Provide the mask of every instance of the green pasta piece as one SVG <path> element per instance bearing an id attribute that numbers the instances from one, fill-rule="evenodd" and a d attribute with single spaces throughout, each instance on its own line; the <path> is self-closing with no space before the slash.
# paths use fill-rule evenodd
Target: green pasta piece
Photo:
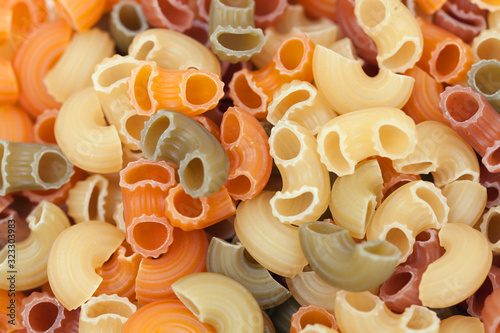
<path id="1" fill-rule="evenodd" d="M 127 53 L 129 46 L 136 35 L 148 29 L 148 24 L 146 19 L 139 4 L 133 1 L 121 1 L 114 6 L 110 15 L 109 26 L 109 31 L 112 38 L 115 42 L 118 50 L 123 53 Z"/>

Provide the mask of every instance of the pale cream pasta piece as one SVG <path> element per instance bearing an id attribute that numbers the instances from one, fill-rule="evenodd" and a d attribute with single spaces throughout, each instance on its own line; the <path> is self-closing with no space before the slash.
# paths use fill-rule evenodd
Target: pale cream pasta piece
<path id="1" fill-rule="evenodd" d="M 273 279 L 269 271 L 259 264 L 249 255 L 241 244 L 232 244 L 213 236 L 208 249 L 206 263 L 207 271 L 225 275 L 240 283 L 252 293 L 262 310 L 274 307 L 282 303 L 291 296 L 290 292 Z"/>
<path id="2" fill-rule="evenodd" d="M 336 224 L 349 231 L 352 237 L 360 239 L 364 238 L 367 227 L 373 216 L 376 208 L 380 203 L 382 198 L 382 192 L 384 183 L 380 167 L 376 159 L 364 161 L 357 165 L 354 174 L 340 177 L 335 180 L 331 191 L 329 207 L 333 218 Z"/>
<path id="3" fill-rule="evenodd" d="M 181 278 L 172 284 L 172 289 L 176 295 L 200 321 L 212 325 L 220 333 L 262 333 L 264 330 L 263 316 L 257 302 L 250 292 L 239 283 L 224 275 L 213 273 L 196 273 Z"/>
<path id="4" fill-rule="evenodd" d="M 310 265 L 322 280 L 337 288 L 352 291 L 363 291 L 370 290 L 380 285 L 392 275 L 398 263 L 401 254 L 396 246 L 384 240 L 374 240 L 366 242 L 356 243 L 350 235 L 349 231 L 331 223 L 318 221 L 303 224 L 299 228 L 299 235 L 301 247 Z"/>
<path id="5" fill-rule="evenodd" d="M 283 181 L 283 189 L 277 192 L 270 202 L 273 215 L 283 223 L 299 225 L 303 223 L 316 220 L 324 213 L 328 206 L 330 187 L 328 170 L 321 162 L 317 151 L 317 142 L 312 133 L 304 127 L 295 122 L 288 120 L 281 120 L 272 130 L 269 140 L 270 154 L 279 170 Z"/>
<path id="6" fill-rule="evenodd" d="M 54 242 L 63 231 L 71 226 L 66 214 L 57 206 L 47 201 L 42 201 L 30 214 L 26 219 L 31 231 L 28 237 L 24 240 L 14 245 L 15 235 L 8 233 L 8 242 L 0 252 L 0 288 L 5 290 L 14 289 L 18 291 L 30 290 L 43 285 L 48 282 L 47 271 L 47 263 L 49 259 L 49 254 Z M 12 271 L 16 272 L 13 280 L 9 280 L 12 276 Z M 15 288 L 9 288 L 13 282 Z M 16 269 L 12 269 L 12 264 Z"/>
<path id="7" fill-rule="evenodd" d="M 430 182 L 422 181 L 413 181 L 402 186 L 387 197 L 377 209 L 368 227 L 366 235 L 367 240 L 382 239 L 389 241 L 398 247 L 401 252 L 400 262 L 404 262 L 411 253 L 416 236 L 422 231 L 430 228 L 439 229 L 447 223 L 449 210 L 446 199 L 439 188 Z"/>
<path id="8" fill-rule="evenodd" d="M 364 64 L 364 60 L 360 58 L 358 58 L 354 45 L 351 39 L 347 37 L 345 37 L 336 41 L 331 45 L 330 49 L 338 54 L 339 54 L 345 58 L 359 61 L 362 65 Z"/>
<path id="9" fill-rule="evenodd" d="M 235 230 L 239 240 L 252 257 L 263 266 L 272 272 L 287 277 L 293 277 L 302 271 L 303 267 L 307 265 L 307 261 L 300 247 L 299 234 L 298 228 L 293 226 L 281 223 L 272 213 L 272 210 L 269 202 L 275 193 L 267 191 L 263 191 L 254 198 L 241 202 L 237 208 L 235 223 Z"/>
<path id="10" fill-rule="evenodd" d="M 445 319 L 441 321 L 439 333 L 484 333 L 485 329 L 483 324 L 479 318 L 459 315 L 455 315 Z"/>
<path id="11" fill-rule="evenodd" d="M 78 182 L 69 190 L 66 202 L 68 209 L 68 215 L 74 219 L 75 223 L 79 223 L 85 221 L 94 220 L 105 221 L 105 202 L 108 192 L 109 181 L 104 176 L 98 175 L 93 175 L 84 180 Z"/>
<path id="12" fill-rule="evenodd" d="M 125 323 L 131 315 L 135 313 L 137 309 L 136 305 L 130 302 L 128 298 L 120 297 L 115 294 L 111 295 L 102 294 L 96 297 L 92 297 L 80 307 L 81 309 L 79 323 L 79 333 L 120 333 Z"/>
<path id="13" fill-rule="evenodd" d="M 480 9 L 487 10 L 491 12 L 497 11 L 500 10 L 500 5 L 497 1 L 493 0 L 471 0 L 471 3 L 477 5 Z"/>
<path id="14" fill-rule="evenodd" d="M 331 120 L 323 126 L 317 136 L 318 150 L 322 162 L 327 166 L 328 170 L 342 176 L 353 174 L 357 163 L 370 156 L 377 155 L 393 159 L 404 158 L 414 151 L 417 140 L 415 122 L 402 111 L 391 107 L 379 107 L 355 111 L 341 115 Z"/>
<path id="15" fill-rule="evenodd" d="M 124 219 L 124 209 L 123 202 L 121 202 L 116 204 L 116 206 L 115 211 L 113 215 L 113 219 L 117 228 L 123 232 L 125 235 L 126 233 L 126 225 Z"/>
<path id="16" fill-rule="evenodd" d="M 484 59 L 495 59 L 500 61 L 500 30 L 494 29 L 488 29 L 481 31 L 481 33 L 472 40 L 471 50 L 473 57 L 474 63 Z"/>
<path id="17" fill-rule="evenodd" d="M 372 77 L 368 76 L 364 71 L 360 61 L 348 58 L 334 51 L 322 46 L 317 45 L 314 51 L 313 60 L 313 72 L 315 84 L 320 92 L 325 96 L 329 104 L 333 110 L 340 114 L 348 113 L 357 110 L 376 107 L 391 107 L 400 108 L 404 106 L 408 100 L 412 92 L 415 79 L 409 76 L 394 73 L 388 69 L 382 67 L 376 76 Z"/>
<path id="18" fill-rule="evenodd" d="M 71 41 L 61 57 L 52 69 L 49 70 L 44 79 L 44 82 L 48 92 L 59 102 L 63 102 L 73 94 L 84 88 L 92 85 L 91 77 L 96 65 L 105 58 L 114 54 L 114 43 L 107 32 L 104 32 L 97 28 L 74 34 Z"/>
<path id="19" fill-rule="evenodd" d="M 479 221 L 479 226 L 480 230 L 484 236 L 494 254 L 500 254 L 500 206 L 494 206 L 489 209 L 482 217 Z"/>
<path id="20" fill-rule="evenodd" d="M 399 333 L 438 333 L 439 329 L 440 321 L 435 312 L 422 306 L 412 305 L 405 310 L 402 314 L 393 313 L 384 303 L 379 297 L 367 291 L 358 293 L 343 291 L 339 291 L 336 296 L 335 317 L 341 331 L 348 333 L 364 333 L 368 332 Z"/>
<path id="21" fill-rule="evenodd" d="M 312 325 L 308 324 L 305 328 L 300 331 L 299 333 L 338 333 L 338 331 L 319 324 Z"/>
<path id="22" fill-rule="evenodd" d="M 479 220 L 485 209 L 487 200 L 487 192 L 486 188 L 477 182 L 469 180 L 457 180 L 445 185 L 442 189 L 442 194 L 446 197 L 448 205 L 450 209 L 448 217 L 448 223 L 463 223 L 472 226 Z"/>
<path id="23" fill-rule="evenodd" d="M 338 115 L 329 107 L 325 98 L 313 85 L 305 81 L 295 80 L 290 83 L 285 84 L 273 94 L 273 98 L 268 107 L 268 112 L 267 119 L 271 124 L 276 125 L 281 120 L 290 120 L 298 123 L 316 135 L 324 124 Z"/>
<path id="24" fill-rule="evenodd" d="M 492 260 L 492 252 L 484 235 L 470 226 L 460 223 L 448 223 L 443 226 L 439 232 L 439 238 L 440 244 L 446 251 L 443 256 L 439 258 L 428 266 L 424 272 L 419 287 L 419 298 L 424 306 L 435 308 L 444 308 L 457 304 L 470 296 L 480 288 L 487 276 L 491 266 Z"/>
<path id="25" fill-rule="evenodd" d="M 112 124 L 108 126 L 104 117 L 98 98 L 97 94 L 91 86 L 76 93 L 67 99 L 61 108 L 55 123 L 55 135 L 57 143 L 64 154 L 73 164 L 82 169 L 90 172 L 107 173 L 111 173 L 120 171 L 122 167 L 122 147 L 120 139 L 116 129 Z"/>
<path id="26" fill-rule="evenodd" d="M 100 221 L 86 221 L 72 226 L 60 234 L 54 242 L 48 259 L 47 270 L 50 286 L 54 294 L 64 307 L 69 310 L 74 310 L 90 299 L 101 283 L 103 278 L 96 273 L 96 268 L 101 267 L 117 249 L 125 238 L 123 232 L 110 224 Z"/>
<path id="27" fill-rule="evenodd" d="M 496 10 L 494 11 L 489 11 L 487 18 L 488 27 L 491 29 L 495 29 L 499 30 L 500 28 L 500 10 Z"/>
<path id="28" fill-rule="evenodd" d="M 294 299 L 303 307 L 311 305 L 315 305 L 323 308 L 332 314 L 334 312 L 335 296 L 340 289 L 334 287 L 324 281 L 313 271 L 305 271 L 292 278 L 286 278 L 287 287 L 288 287 Z"/>
<path id="29" fill-rule="evenodd" d="M 416 19 L 407 7 L 400 0 L 355 0 L 354 13 L 358 23 L 365 33 L 372 38 L 376 45 L 378 53 L 377 58 L 378 65 L 382 68 L 386 68 L 392 71 L 401 73 L 413 67 L 420 58 L 422 54 L 424 45 L 422 32 Z"/>

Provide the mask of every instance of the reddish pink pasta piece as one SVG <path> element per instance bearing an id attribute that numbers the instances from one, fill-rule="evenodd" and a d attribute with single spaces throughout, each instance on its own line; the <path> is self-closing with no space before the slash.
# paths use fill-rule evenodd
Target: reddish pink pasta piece
<path id="1" fill-rule="evenodd" d="M 160 28 L 164 28 L 182 32 L 188 29 L 192 26 L 194 18 L 194 14 L 188 4 L 188 1 L 184 0 L 141 0 L 141 4 L 145 16 L 151 26 Z"/>
<path id="2" fill-rule="evenodd" d="M 19 308 L 23 326 L 30 332 L 34 332 L 57 333 L 61 332 L 62 322 L 65 317 L 65 307 L 58 301 L 56 297 L 46 292 L 42 293 L 37 292 L 33 292 L 30 296 L 24 299 L 20 309 Z"/>

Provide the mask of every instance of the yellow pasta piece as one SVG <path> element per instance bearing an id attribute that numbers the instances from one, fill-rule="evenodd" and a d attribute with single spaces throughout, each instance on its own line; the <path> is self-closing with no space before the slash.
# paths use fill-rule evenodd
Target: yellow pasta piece
<path id="1" fill-rule="evenodd" d="M 15 244 L 13 249 L 10 239 L 14 239 L 9 232 L 8 244 L 0 251 L 0 289 L 8 290 L 13 289 L 18 291 L 29 290 L 43 285 L 48 282 L 47 271 L 47 263 L 51 249 L 55 240 L 65 229 L 69 228 L 70 223 L 66 215 L 58 206 L 46 201 L 42 201 L 30 214 L 26 219 L 31 231 L 28 237 L 24 240 Z M 9 259 L 14 260 L 16 273 L 13 281 L 8 279 L 12 274 Z M 9 288 L 11 284 L 15 284 L 15 288 Z M 14 252 L 14 258 L 11 256 Z"/>
<path id="2" fill-rule="evenodd" d="M 494 10 L 496 11 L 491 11 L 488 13 L 487 20 L 488 25 L 487 26 L 491 29 L 495 29 L 499 30 L 500 28 L 500 10 Z"/>
<path id="3" fill-rule="evenodd" d="M 474 63 L 484 59 L 495 59 L 500 61 L 500 31 L 496 29 L 487 29 L 482 31 L 478 36 L 473 39 L 471 47 L 471 51 L 473 56 Z"/>
<path id="4" fill-rule="evenodd" d="M 405 158 L 415 149 L 417 139 L 414 121 L 400 110 L 390 107 L 380 107 L 351 112 L 337 117 L 325 124 L 317 135 L 318 149 L 322 162 L 327 166 L 328 170 L 342 176 L 353 174 L 357 163 L 370 156 L 377 155 L 392 159 Z"/>
<path id="5" fill-rule="evenodd" d="M 311 305 L 315 305 L 323 308 L 333 314 L 335 302 L 335 295 L 340 289 L 332 286 L 324 281 L 313 271 L 307 271 L 299 274 L 292 278 L 286 278 L 287 286 L 292 294 L 293 298 L 303 307 Z"/>
<path id="6" fill-rule="evenodd" d="M 67 99 L 60 110 L 55 123 L 55 134 L 56 140 L 60 148 L 67 158 L 74 164 L 82 169 L 90 172 L 107 173 L 111 173 L 120 171 L 122 167 L 122 151 L 121 142 L 116 129 L 113 125 L 108 126 L 105 119 L 96 93 L 92 87 L 88 87 L 78 92 Z"/>
<path id="7" fill-rule="evenodd" d="M 99 221 L 86 221 L 72 226 L 60 234 L 54 242 L 48 259 L 47 270 L 50 286 L 54 294 L 64 307 L 69 310 L 74 310 L 90 299 L 99 286 L 103 279 L 95 270 L 103 264 L 116 250 L 121 244 L 125 238 L 124 234 L 117 228 L 107 223 Z"/>
<path id="8" fill-rule="evenodd" d="M 110 295 L 103 294 L 97 297 L 91 297 L 86 303 L 81 306 L 79 325 L 79 333 L 120 333 L 126 321 L 132 314 L 136 312 L 137 307 L 126 298 L 117 296 L 116 294 Z"/>
<path id="9" fill-rule="evenodd" d="M 93 175 L 82 181 L 77 182 L 74 186 L 68 193 L 66 204 L 68 208 L 68 215 L 74 219 L 75 223 L 79 223 L 85 221 L 94 220 L 105 221 L 105 202 L 108 192 L 109 181 L 104 177 L 100 175 Z"/>
<path id="10" fill-rule="evenodd" d="M 121 202 L 116 204 L 116 206 L 115 211 L 113 215 L 113 219 L 117 228 L 123 232 L 125 235 L 126 233 L 126 226 L 124 218 L 124 209 L 123 202 Z"/>
<path id="11" fill-rule="evenodd" d="M 341 38 L 343 39 L 338 40 L 331 45 L 330 49 L 338 54 L 339 54 L 345 58 L 358 61 L 359 62 L 360 62 L 362 66 L 364 64 L 364 60 L 360 58 L 358 58 L 354 45 L 351 39 L 347 37 Z"/>
<path id="12" fill-rule="evenodd" d="M 308 324 L 305 328 L 300 331 L 299 333 L 338 333 L 338 331 L 319 324 L 312 325 Z"/>
<path id="13" fill-rule="evenodd" d="M 464 300 L 473 294 L 482 284 L 486 278 L 490 269 L 492 260 L 492 253 L 487 240 L 480 232 L 465 224 L 459 223 L 448 223 L 443 226 L 439 233 L 439 238 L 440 244 L 446 251 L 444 255 L 429 265 L 423 274 L 419 287 L 419 298 L 424 306 L 435 308 L 443 308 L 454 305 Z"/>
<path id="14" fill-rule="evenodd" d="M 448 205 L 450 209 L 448 217 L 448 223 L 463 223 L 472 226 L 477 222 L 483 213 L 487 202 L 487 192 L 486 188 L 477 182 L 466 180 L 458 180 L 446 185 L 442 189 L 442 194 L 446 197 Z"/>
<path id="15" fill-rule="evenodd" d="M 364 238 L 368 224 L 372 218 L 376 208 L 380 203 L 382 198 L 383 180 L 381 171 L 377 160 L 373 159 L 359 163 L 356 167 L 355 174 L 339 177 L 335 180 L 331 192 L 329 208 L 333 218 L 336 224 L 348 230 L 352 237 L 360 239 Z"/>
<path id="16" fill-rule="evenodd" d="M 260 333 L 264 331 L 264 325 L 262 313 L 256 301 L 250 292 L 239 283 L 223 275 L 212 273 L 196 273 L 181 278 L 172 284 L 172 289 L 176 295 L 200 321 L 212 325 L 220 333 L 232 333 L 236 332 L 243 333 Z"/>
<path id="17" fill-rule="evenodd" d="M 486 239 L 493 253 L 498 254 L 500 253 L 500 227 L 499 229 L 500 221 L 500 206 L 492 207 L 485 213 L 480 221 L 480 230 Z"/>
<path id="18" fill-rule="evenodd" d="M 484 333 L 485 331 L 484 326 L 480 319 L 475 317 L 463 316 L 459 315 L 455 315 L 447 318 L 441 321 L 439 333 Z"/>

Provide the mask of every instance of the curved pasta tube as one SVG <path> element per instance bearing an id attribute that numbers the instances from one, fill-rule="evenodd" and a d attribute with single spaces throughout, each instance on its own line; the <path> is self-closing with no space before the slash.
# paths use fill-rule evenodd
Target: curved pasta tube
<path id="1" fill-rule="evenodd" d="M 33 126 L 33 141 L 37 143 L 48 144 L 57 144 L 54 133 L 54 129 L 55 121 L 59 112 L 58 110 L 54 109 L 46 109 L 42 114 L 38 115 Z"/>
<path id="2" fill-rule="evenodd" d="M 240 203 L 237 209 L 235 223 L 235 230 L 239 240 L 252 257 L 263 266 L 272 272 L 287 277 L 293 277 L 302 271 L 303 267 L 307 265 L 307 261 L 300 247 L 299 235 L 298 228 L 293 226 L 281 223 L 272 213 L 272 209 L 269 203 L 275 192 L 263 191 L 256 197 Z"/>
<path id="3" fill-rule="evenodd" d="M 140 6 L 137 2 L 131 1 L 120 1 L 113 6 L 110 15 L 109 32 L 116 44 L 117 49 L 122 53 L 126 54 L 128 53 L 128 49 L 133 40 L 136 35 L 148 29 L 148 23 Z"/>
<path id="4" fill-rule="evenodd" d="M 210 196 L 218 191 L 227 181 L 229 170 L 229 159 L 224 149 L 214 136 L 201 125 L 191 118 L 178 112 L 166 110 L 160 110 L 147 121 L 141 135 L 141 147 L 145 157 L 154 161 L 165 160 L 180 166 L 178 172 L 180 183 L 187 194 L 194 198 Z"/>
<path id="5" fill-rule="evenodd" d="M 333 218 L 336 224 L 349 231 L 352 237 L 360 239 L 364 238 L 367 227 L 373 216 L 376 207 L 380 204 L 382 197 L 382 191 L 384 184 L 380 167 L 376 159 L 362 162 L 357 165 L 354 174 L 340 177 L 335 180 L 331 191 L 329 207 Z"/>
<path id="6" fill-rule="evenodd" d="M 426 229 L 432 228 L 439 229 L 447 223 L 449 210 L 446 199 L 438 188 L 433 183 L 422 181 L 415 181 L 404 185 L 389 195 L 377 209 L 368 227 L 366 235 L 367 240 L 380 239 L 384 239 L 392 243 L 398 247 L 401 252 L 400 262 L 404 262 L 411 253 L 416 236 L 421 232 Z"/>
<path id="7" fill-rule="evenodd" d="M 480 230 L 484 236 L 487 240 L 491 250 L 496 254 L 500 253 L 500 234 L 498 231 L 498 227 L 500 215 L 500 206 L 496 206 L 490 208 L 482 217 L 480 221 Z"/>
<path id="8" fill-rule="evenodd" d="M 40 142 L 36 140 L 37 134 L 36 124 L 34 125 L 31 119 L 26 111 L 11 104 L 5 104 L 0 100 L 1 105 L 0 108 L 0 116 L 2 120 L 0 124 L 0 139 L 17 142 L 25 142 L 48 143 L 46 142 Z M 38 115 L 37 120 L 41 117 Z M 0 57 L 0 64 L 2 60 Z M 2 71 L 1 67 L 0 71 Z"/>
<path id="9" fill-rule="evenodd" d="M 87 30 L 95 24 L 101 17 L 104 11 L 105 4 L 104 1 L 98 0 L 91 0 L 82 2 L 78 1 L 66 0 L 58 0 L 58 4 L 62 11 L 63 16 L 67 22 L 71 25 L 73 29 L 81 32 Z"/>
<path id="10" fill-rule="evenodd" d="M 47 263 L 49 259 L 49 254 L 54 242 L 63 231 L 70 227 L 70 223 L 64 212 L 58 206 L 43 200 L 30 214 L 26 219 L 29 225 L 31 232 L 25 240 L 16 244 L 15 245 L 16 288 L 16 290 L 29 290 L 40 286 L 48 281 L 47 272 Z M 9 250 L 13 250 L 12 246 L 8 245 L 13 243 L 8 241 L 7 245 L 0 251 L 0 289 L 9 290 L 9 269 L 9 259 L 12 259 L 12 255 L 8 256 Z"/>
<path id="11" fill-rule="evenodd" d="M 488 102 L 491 105 L 498 111 L 500 108 L 500 90 L 497 85 L 500 75 L 500 62 L 496 59 L 490 59 L 486 60 L 481 60 L 473 64 L 471 70 L 467 73 L 469 86 L 481 94 Z"/>
<path id="12" fill-rule="evenodd" d="M 3 74 L 0 80 L 0 102 L 5 104 L 16 103 L 19 97 L 19 85 L 11 62 L 4 59 L 0 57 L 0 69 Z M 1 12 L 0 12 L 0 25 L 1 23 Z M 1 38 L 1 30 L 0 32 L 0 40 Z M 1 11 L 4 9 L 0 8 Z"/>
<path id="13" fill-rule="evenodd" d="M 283 181 L 283 189 L 276 193 L 270 202 L 273 215 L 283 223 L 299 225 L 319 218 L 327 208 L 329 197 L 329 176 L 327 168 L 321 163 L 320 158 L 316 150 L 317 143 L 312 133 L 297 123 L 283 119 L 273 128 L 269 139 L 270 153 L 281 174 Z"/>
<path id="14" fill-rule="evenodd" d="M 220 333 L 231 333 L 235 332 L 248 333 L 252 332 L 259 333 L 263 332 L 264 328 L 263 317 L 257 302 L 249 291 L 239 283 L 224 275 L 213 273 L 195 273 L 179 279 L 172 285 L 172 289 L 180 300 L 187 306 L 200 321 L 210 324 Z M 212 306 L 217 299 L 217 307 Z"/>
<path id="15" fill-rule="evenodd" d="M 67 310 L 73 310 L 85 303 L 93 294 L 103 279 L 94 270 L 99 267 L 111 256 L 124 240 L 124 234 L 117 228 L 107 223 L 99 221 L 87 221 L 72 226 L 59 235 L 53 244 L 50 253 L 47 266 L 47 270 L 50 286 L 54 294 Z"/>
<path id="16" fill-rule="evenodd" d="M 66 202 L 68 209 L 68 215 L 72 217 L 76 223 L 92 220 L 105 221 L 105 211 L 104 207 L 106 198 L 108 194 L 109 181 L 104 177 L 100 175 L 93 175 L 82 181 L 77 182 L 71 190 L 69 190 Z"/>
<path id="17" fill-rule="evenodd" d="M 49 292 L 32 292 L 29 297 L 23 299 L 22 304 L 19 310 L 21 314 L 22 324 L 26 329 L 26 331 L 33 332 L 38 332 L 42 330 L 46 333 L 51 333 L 63 330 L 62 323 L 66 316 L 66 310 L 54 296 Z"/>
<path id="18" fill-rule="evenodd" d="M 478 62 L 481 60 L 495 59 L 500 61 L 497 51 L 500 44 L 500 32 L 496 29 L 484 29 L 472 42 L 471 50 L 474 62 Z"/>
<path id="19" fill-rule="evenodd" d="M 81 306 L 81 310 L 79 324 L 79 333 L 120 333 L 125 323 L 136 311 L 137 307 L 126 298 L 115 295 L 109 295 L 103 294 L 96 297 L 92 297 Z"/>
<path id="20" fill-rule="evenodd" d="M 399 108 L 403 107 L 410 97 L 415 80 L 409 76 L 396 74 L 387 69 L 382 67 L 375 77 L 371 77 L 366 74 L 362 68 L 362 64 L 357 60 L 347 58 L 340 54 L 325 47 L 318 45 L 315 49 L 313 57 L 313 71 L 315 84 L 326 99 L 332 109 L 340 114 L 348 113 L 357 110 L 375 107 L 392 107 Z"/>
<path id="21" fill-rule="evenodd" d="M 174 30 L 183 32 L 192 26 L 195 14 L 192 8 L 191 9 L 187 2 L 182 1 L 168 0 L 164 1 L 158 0 L 142 0 L 141 4 L 144 13 L 151 26 Z"/>
<path id="22" fill-rule="evenodd" d="M 487 201 L 487 189 L 478 182 L 467 180 L 458 180 L 446 185 L 442 189 L 442 194 L 446 197 L 448 205 L 450 209 L 448 217 L 448 223 L 463 223 L 472 226 L 479 220 L 485 209 Z"/>
<path id="23" fill-rule="evenodd" d="M 299 235 L 301 247 L 310 265 L 322 280 L 337 288 L 352 291 L 363 291 L 373 289 L 385 281 L 394 271 L 398 263 L 400 252 L 397 247 L 386 241 L 377 240 L 356 244 L 347 230 L 327 222 L 311 222 L 299 226 Z"/>
<path id="24" fill-rule="evenodd" d="M 422 306 L 413 305 L 408 308 L 401 314 L 395 314 L 388 308 L 380 298 L 367 291 L 359 293 L 355 293 L 346 291 L 339 291 L 336 296 L 335 317 L 342 332 L 362 332 L 407 333 L 413 332 L 438 333 L 439 331 L 440 320 L 435 312 Z"/>
<path id="25" fill-rule="evenodd" d="M 342 176 L 353 174 L 357 163 L 366 158 L 375 155 L 396 159 L 406 157 L 414 150 L 417 140 L 415 122 L 402 111 L 391 107 L 380 107 L 355 111 L 342 115 L 331 120 L 323 126 L 317 136 L 318 146 L 318 152 L 321 157 L 321 161 L 327 166 L 328 170 Z"/>
<path id="26" fill-rule="evenodd" d="M 273 279 L 269 271 L 253 260 L 250 256 L 245 253 L 245 248 L 240 244 L 231 244 L 214 236 L 211 241 L 208 249 L 206 265 L 207 271 L 225 275 L 242 284 L 255 298 L 261 309 L 265 310 L 276 306 L 282 303 L 290 296 L 290 292 Z"/>
<path id="27" fill-rule="evenodd" d="M 481 285 L 486 278 L 490 269 L 492 260 L 492 253 L 486 238 L 478 231 L 467 225 L 460 223 L 448 223 L 443 226 L 439 233 L 440 244 L 446 251 L 444 255 L 429 265 L 423 274 L 419 287 L 419 297 L 424 306 L 436 308 L 444 308 L 458 303 L 464 300 L 475 292 Z"/>
<path id="28" fill-rule="evenodd" d="M 302 307 L 292 316 L 291 321 L 291 326 L 290 333 L 298 333 L 302 332 L 307 326 L 311 326 L 319 324 L 324 327 L 334 330 L 338 329 L 338 326 L 333 315 L 322 308 L 314 305 L 311 305 L 306 307 Z"/>
<path id="29" fill-rule="evenodd" d="M 67 99 L 60 110 L 55 123 L 55 135 L 57 143 L 67 158 L 74 164 L 80 168 L 90 172 L 107 173 L 111 173 L 120 171 L 122 167 L 122 151 L 121 142 L 116 129 L 114 126 L 107 126 L 97 95 L 93 88 L 89 87 L 78 92 Z"/>
<path id="30" fill-rule="evenodd" d="M 485 328 L 483 324 L 479 318 L 475 317 L 471 317 L 459 315 L 455 315 L 442 320 L 440 324 L 440 328 L 439 333 L 485 333 Z"/>
<path id="31" fill-rule="evenodd" d="M 463 180 L 479 181 L 479 163 L 475 153 L 471 146 L 452 129 L 442 123 L 434 121 L 425 121 L 416 125 L 417 144 L 414 151 L 406 157 L 402 159 L 397 159 L 393 161 L 393 166 L 397 172 L 411 174 L 425 174 L 431 172 L 436 186 L 441 187 L 458 179 Z"/>
<path id="32" fill-rule="evenodd" d="M 315 305 L 324 308 L 330 313 L 334 313 L 335 296 L 339 289 L 332 286 L 324 281 L 313 271 L 309 271 L 298 274 L 292 278 L 286 278 L 286 284 L 292 294 L 293 298 L 302 306 Z"/>

